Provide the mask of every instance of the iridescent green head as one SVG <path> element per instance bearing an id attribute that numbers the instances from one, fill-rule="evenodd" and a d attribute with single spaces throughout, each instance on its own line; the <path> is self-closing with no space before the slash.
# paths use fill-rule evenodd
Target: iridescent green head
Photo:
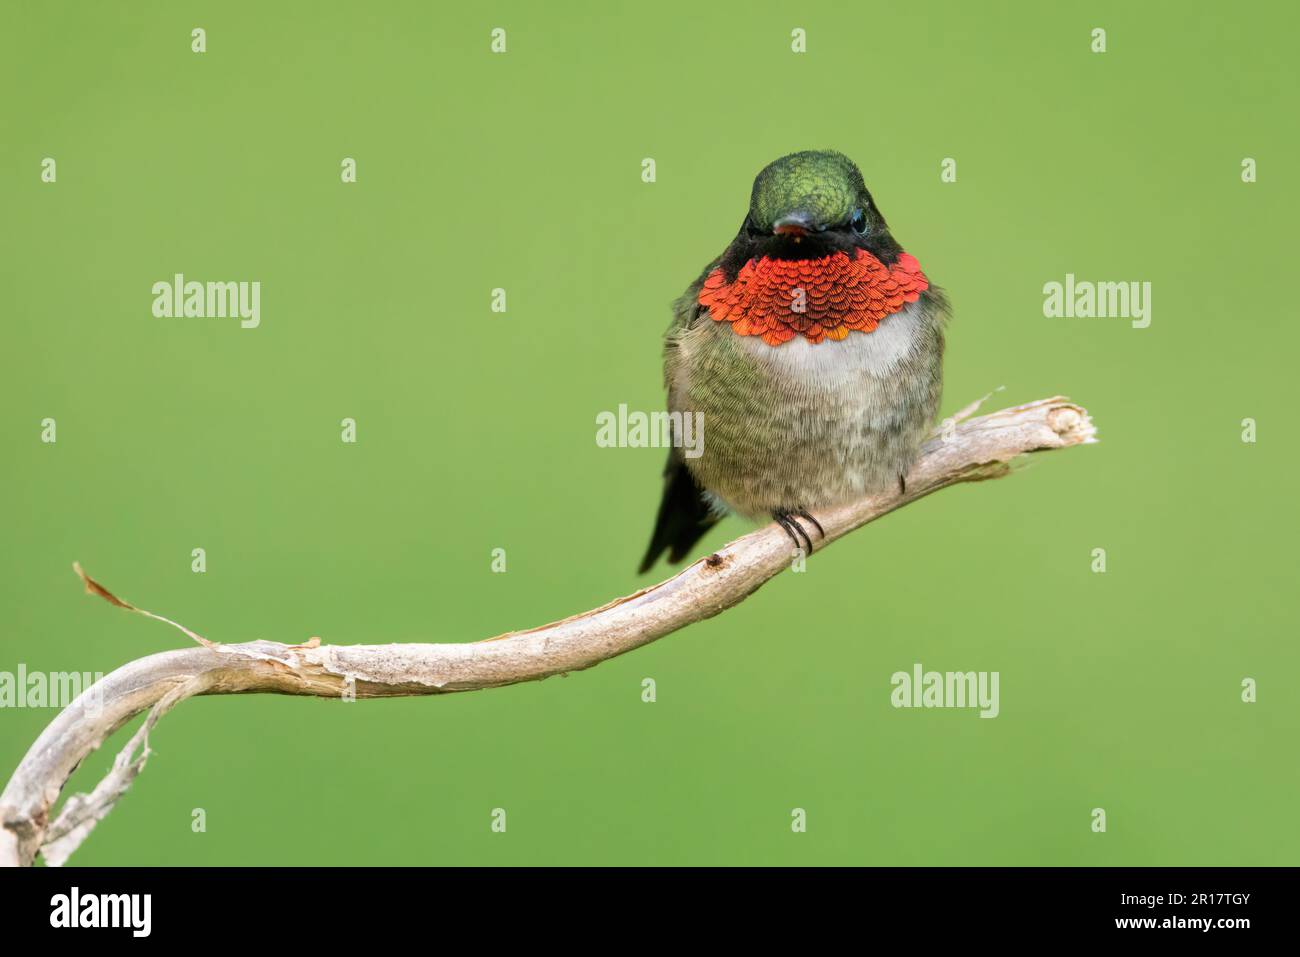
<path id="1" fill-rule="evenodd" d="M 764 168 L 754 181 L 749 209 L 738 235 L 721 258 L 723 269 L 730 277 L 749 260 L 763 257 L 786 259 L 813 259 L 833 253 L 865 249 L 889 266 L 901 251 L 889 232 L 888 226 L 873 201 L 858 168 L 848 157 L 836 151 L 802 151 L 781 157 Z"/>
<path id="2" fill-rule="evenodd" d="M 869 198 L 861 172 L 848 157 L 834 151 L 804 151 L 781 157 L 763 169 L 755 180 L 751 197 L 750 222 L 752 229 L 770 233 L 779 228 L 782 220 L 800 216 L 807 220 L 806 229 L 819 230 L 847 224 Z"/>

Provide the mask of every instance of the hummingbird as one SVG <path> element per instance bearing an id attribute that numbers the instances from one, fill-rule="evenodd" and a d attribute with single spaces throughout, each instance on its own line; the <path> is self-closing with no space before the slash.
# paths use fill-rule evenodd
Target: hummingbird
<path id="1" fill-rule="evenodd" d="M 812 511 L 837 506 L 886 489 L 901 488 L 935 417 L 941 394 L 947 299 L 893 237 L 856 164 L 835 151 L 802 151 L 781 157 L 763 168 L 754 180 L 749 207 L 737 235 L 673 304 L 673 320 L 664 339 L 664 373 L 669 413 L 696 414 L 704 442 L 687 457 L 676 440 L 670 449 L 657 521 L 640 570 L 645 573 L 666 550 L 669 562 L 678 563 L 707 531 L 728 513 L 752 520 L 774 519 L 806 555 L 814 550 L 809 526 L 825 536 Z"/>

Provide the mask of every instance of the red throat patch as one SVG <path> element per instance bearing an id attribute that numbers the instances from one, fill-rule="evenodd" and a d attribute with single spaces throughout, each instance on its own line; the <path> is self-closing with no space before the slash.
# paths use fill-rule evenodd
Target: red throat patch
<path id="1" fill-rule="evenodd" d="M 842 340 L 852 331 L 872 332 L 882 319 L 914 301 L 930 286 L 915 257 L 903 252 L 891 268 L 867 251 L 858 248 L 853 258 L 841 251 L 818 259 L 798 260 L 762 259 L 745 263 L 733 282 L 727 283 L 721 267 L 712 271 L 704 282 L 697 299 L 714 321 L 727 321 L 738 335 L 759 336 L 770 345 L 777 346 L 801 334 L 815 345 L 825 339 Z"/>

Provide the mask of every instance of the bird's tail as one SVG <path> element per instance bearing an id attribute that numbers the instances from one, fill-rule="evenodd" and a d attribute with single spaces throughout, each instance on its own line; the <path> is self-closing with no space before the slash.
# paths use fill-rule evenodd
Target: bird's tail
<path id="1" fill-rule="evenodd" d="M 651 541 L 638 571 L 643 574 L 652 567 L 666 549 L 669 563 L 679 563 L 695 544 L 719 519 L 708 506 L 700 488 L 674 448 L 670 452 L 664 474 L 665 486 Z"/>

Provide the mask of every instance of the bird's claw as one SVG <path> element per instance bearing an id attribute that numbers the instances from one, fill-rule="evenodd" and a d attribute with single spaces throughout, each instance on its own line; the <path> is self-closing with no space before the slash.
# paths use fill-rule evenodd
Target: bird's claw
<path id="1" fill-rule="evenodd" d="M 774 511 L 773 517 L 791 539 L 795 547 L 807 554 L 811 554 L 813 550 L 811 537 L 798 519 L 804 519 L 811 523 L 824 540 L 826 532 L 816 518 L 803 509 Z"/>

